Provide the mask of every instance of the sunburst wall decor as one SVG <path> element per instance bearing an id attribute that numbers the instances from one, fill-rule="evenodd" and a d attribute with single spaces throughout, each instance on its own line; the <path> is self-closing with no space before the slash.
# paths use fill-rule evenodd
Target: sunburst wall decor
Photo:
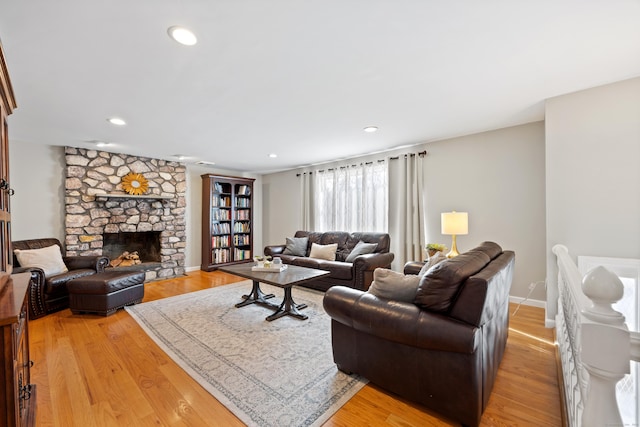
<path id="1" fill-rule="evenodd" d="M 141 195 L 147 192 L 148 188 L 148 182 L 146 178 L 141 174 L 131 172 L 122 178 L 122 186 L 124 191 L 129 194 L 134 195 Z"/>

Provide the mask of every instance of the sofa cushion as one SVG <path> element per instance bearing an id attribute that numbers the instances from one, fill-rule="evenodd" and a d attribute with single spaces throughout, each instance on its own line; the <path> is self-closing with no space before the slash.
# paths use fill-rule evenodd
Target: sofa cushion
<path id="1" fill-rule="evenodd" d="M 435 265 L 421 278 L 416 297 L 414 302 L 419 306 L 425 309 L 447 314 L 457 294 L 461 284 L 469 277 L 479 271 L 490 262 L 489 256 L 480 251 L 469 251 L 453 258 L 448 259 Z"/>
<path id="2" fill-rule="evenodd" d="M 286 247 L 283 252 L 283 254 L 287 255 L 306 256 L 306 254 L 308 243 L 308 237 L 295 237 L 291 238 L 286 238 Z"/>
<path id="3" fill-rule="evenodd" d="M 441 252 L 440 251 L 438 252 L 432 256 L 430 256 L 421 269 L 418 274 L 418 276 L 422 277 L 425 273 L 426 274 L 429 269 L 435 265 L 447 259 L 445 255 Z"/>
<path id="4" fill-rule="evenodd" d="M 29 249 L 27 250 L 15 249 L 14 252 L 21 267 L 34 267 L 41 268 L 47 278 L 57 274 L 63 273 L 69 271 L 64 263 L 59 245 L 53 244 L 55 245 L 37 249 Z"/>
<path id="5" fill-rule="evenodd" d="M 381 298 L 398 301 L 409 302 L 413 302 L 416 296 L 417 290 L 421 277 L 416 275 L 407 275 L 384 268 L 378 268 L 374 270 L 372 283 L 367 292 L 375 295 Z"/>
<path id="6" fill-rule="evenodd" d="M 366 243 L 362 241 L 359 241 L 346 258 L 344 262 L 353 262 L 357 256 L 365 254 L 373 253 L 377 247 L 377 243 Z"/>
<path id="7" fill-rule="evenodd" d="M 312 242 L 311 250 L 309 256 L 311 258 L 322 259 L 330 261 L 335 261 L 336 257 L 336 251 L 339 245 L 336 243 L 324 245 L 320 245 Z"/>

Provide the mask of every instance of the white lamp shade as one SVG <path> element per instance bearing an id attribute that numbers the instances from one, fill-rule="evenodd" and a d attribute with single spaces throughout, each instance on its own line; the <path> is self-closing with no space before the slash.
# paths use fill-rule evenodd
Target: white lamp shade
<path id="1" fill-rule="evenodd" d="M 441 230 L 442 234 L 449 235 L 464 235 L 468 234 L 468 212 L 454 212 L 449 212 L 441 213 Z"/>

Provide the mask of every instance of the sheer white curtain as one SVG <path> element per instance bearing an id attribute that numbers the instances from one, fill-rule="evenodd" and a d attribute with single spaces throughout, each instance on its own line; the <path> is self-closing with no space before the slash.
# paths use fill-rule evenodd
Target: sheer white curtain
<path id="1" fill-rule="evenodd" d="M 401 272 L 406 262 L 422 260 L 425 246 L 426 214 L 424 199 L 425 186 L 424 181 L 424 152 L 417 155 L 407 155 L 394 159 L 389 159 L 389 232 L 391 239 L 391 251 L 394 255 L 394 260 L 392 264 L 392 269 Z"/>
<path id="2" fill-rule="evenodd" d="M 388 224 L 387 220 L 388 200 L 388 177 L 387 162 L 379 161 L 318 171 L 314 173 L 314 231 L 373 231 L 386 232 Z"/>

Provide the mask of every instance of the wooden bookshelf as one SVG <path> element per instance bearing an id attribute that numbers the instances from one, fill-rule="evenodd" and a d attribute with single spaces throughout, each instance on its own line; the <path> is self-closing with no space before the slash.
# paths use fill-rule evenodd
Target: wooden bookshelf
<path id="1" fill-rule="evenodd" d="M 202 180 L 203 199 L 202 204 L 202 256 L 201 269 L 205 271 L 211 271 L 222 265 L 251 261 L 253 257 L 253 178 L 246 178 L 204 174 Z"/>

